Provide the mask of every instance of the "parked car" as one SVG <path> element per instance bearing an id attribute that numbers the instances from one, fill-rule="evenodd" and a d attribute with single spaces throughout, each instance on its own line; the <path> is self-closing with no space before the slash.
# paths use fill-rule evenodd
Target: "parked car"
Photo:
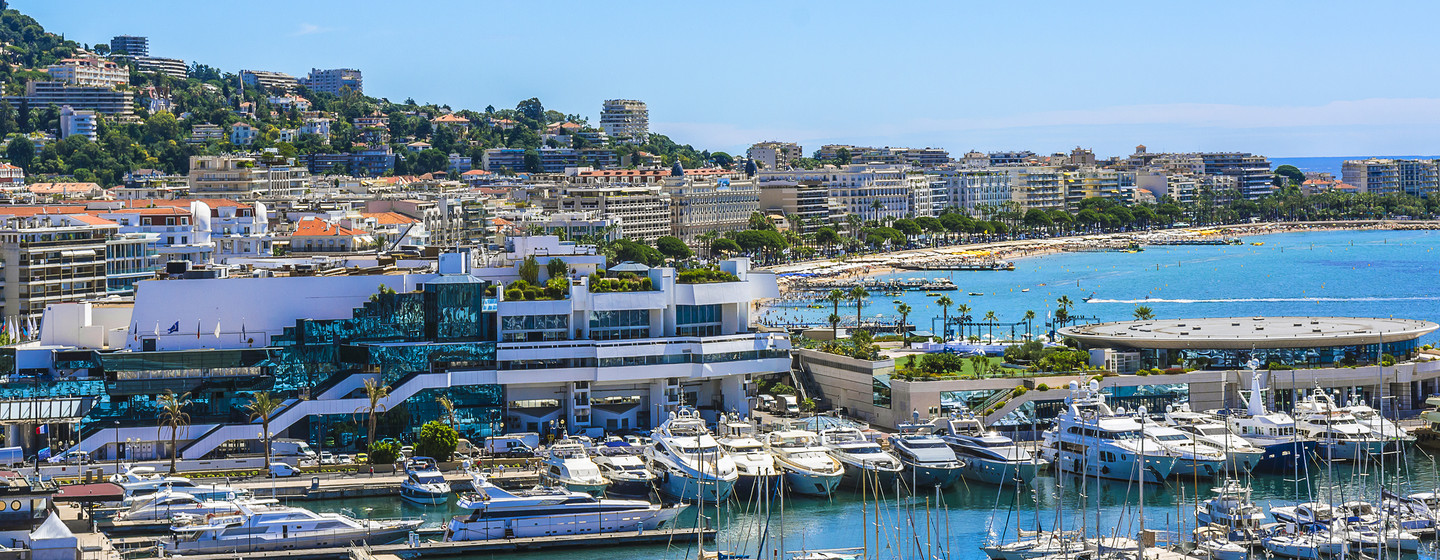
<path id="1" fill-rule="evenodd" d="M 87 452 L 79 450 L 70 450 L 61 455 L 50 457 L 47 461 L 53 464 L 88 464 L 92 462 Z"/>
<path id="2" fill-rule="evenodd" d="M 337 464 L 345 465 L 354 463 L 354 459 L 351 455 L 347 454 L 341 454 L 337 456 Z"/>
<path id="3" fill-rule="evenodd" d="M 300 475 L 300 471 L 296 468 L 286 463 L 273 462 L 269 464 L 270 476 L 273 477 L 288 477 Z"/>
<path id="4" fill-rule="evenodd" d="M 355 462 L 358 464 L 366 464 L 370 463 L 368 454 L 363 452 L 355 454 Z"/>
<path id="5" fill-rule="evenodd" d="M 335 455 L 328 451 L 320 452 L 320 465 L 334 465 L 338 464 Z"/>

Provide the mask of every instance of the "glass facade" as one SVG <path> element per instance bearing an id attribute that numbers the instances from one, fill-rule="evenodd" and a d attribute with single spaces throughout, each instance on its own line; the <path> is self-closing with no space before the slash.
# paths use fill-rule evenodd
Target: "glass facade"
<path id="1" fill-rule="evenodd" d="M 646 338 L 650 338 L 650 310 L 615 310 L 613 311 L 592 311 L 589 318 L 590 326 L 590 339 L 595 340 L 618 340 Z"/>
<path id="2" fill-rule="evenodd" d="M 1203 349 L 1140 349 L 1142 367 L 1151 368 L 1186 367 L 1201 369 L 1243 369 L 1252 357 L 1261 363 L 1263 367 L 1272 364 L 1298 368 L 1374 365 L 1384 353 L 1399 357 L 1408 356 L 1417 349 L 1417 339 L 1385 343 L 1383 347 L 1378 344 L 1348 345 L 1308 348 Z"/>
<path id="3" fill-rule="evenodd" d="M 717 304 L 688 306 L 682 305 L 676 307 L 676 336 L 717 336 L 722 334 L 721 325 L 721 306 Z"/>
<path id="4" fill-rule="evenodd" d="M 530 342 L 566 340 L 569 327 L 569 316 L 561 314 L 509 316 L 501 318 L 502 342 Z"/>

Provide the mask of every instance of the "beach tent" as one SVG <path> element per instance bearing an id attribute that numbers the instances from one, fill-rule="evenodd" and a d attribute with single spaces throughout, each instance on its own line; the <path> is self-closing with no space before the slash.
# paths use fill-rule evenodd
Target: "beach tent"
<path id="1" fill-rule="evenodd" d="M 60 519 L 58 515 L 51 513 L 30 535 L 31 560 L 77 560 L 79 556 L 79 548 L 78 539 Z"/>

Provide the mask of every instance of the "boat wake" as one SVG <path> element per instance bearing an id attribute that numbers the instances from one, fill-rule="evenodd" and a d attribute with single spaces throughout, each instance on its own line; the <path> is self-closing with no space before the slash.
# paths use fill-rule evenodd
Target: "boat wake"
<path id="1" fill-rule="evenodd" d="M 1440 296 L 1415 296 L 1413 297 L 1288 297 L 1262 298 L 1227 298 L 1205 299 L 1178 299 L 1156 298 L 1126 299 L 1110 299 L 1092 298 L 1084 301 L 1088 303 L 1119 303 L 1130 304 L 1153 303 L 1178 303 L 1182 304 L 1205 303 L 1279 302 L 1375 302 L 1398 301 L 1440 301 Z"/>

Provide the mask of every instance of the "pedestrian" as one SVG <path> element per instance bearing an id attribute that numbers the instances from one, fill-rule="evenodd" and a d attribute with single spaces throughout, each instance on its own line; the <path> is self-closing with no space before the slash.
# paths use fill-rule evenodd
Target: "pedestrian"
<path id="1" fill-rule="evenodd" d="M 372 464 L 369 468 L 369 476 L 373 478 L 375 470 L 373 465 Z"/>

